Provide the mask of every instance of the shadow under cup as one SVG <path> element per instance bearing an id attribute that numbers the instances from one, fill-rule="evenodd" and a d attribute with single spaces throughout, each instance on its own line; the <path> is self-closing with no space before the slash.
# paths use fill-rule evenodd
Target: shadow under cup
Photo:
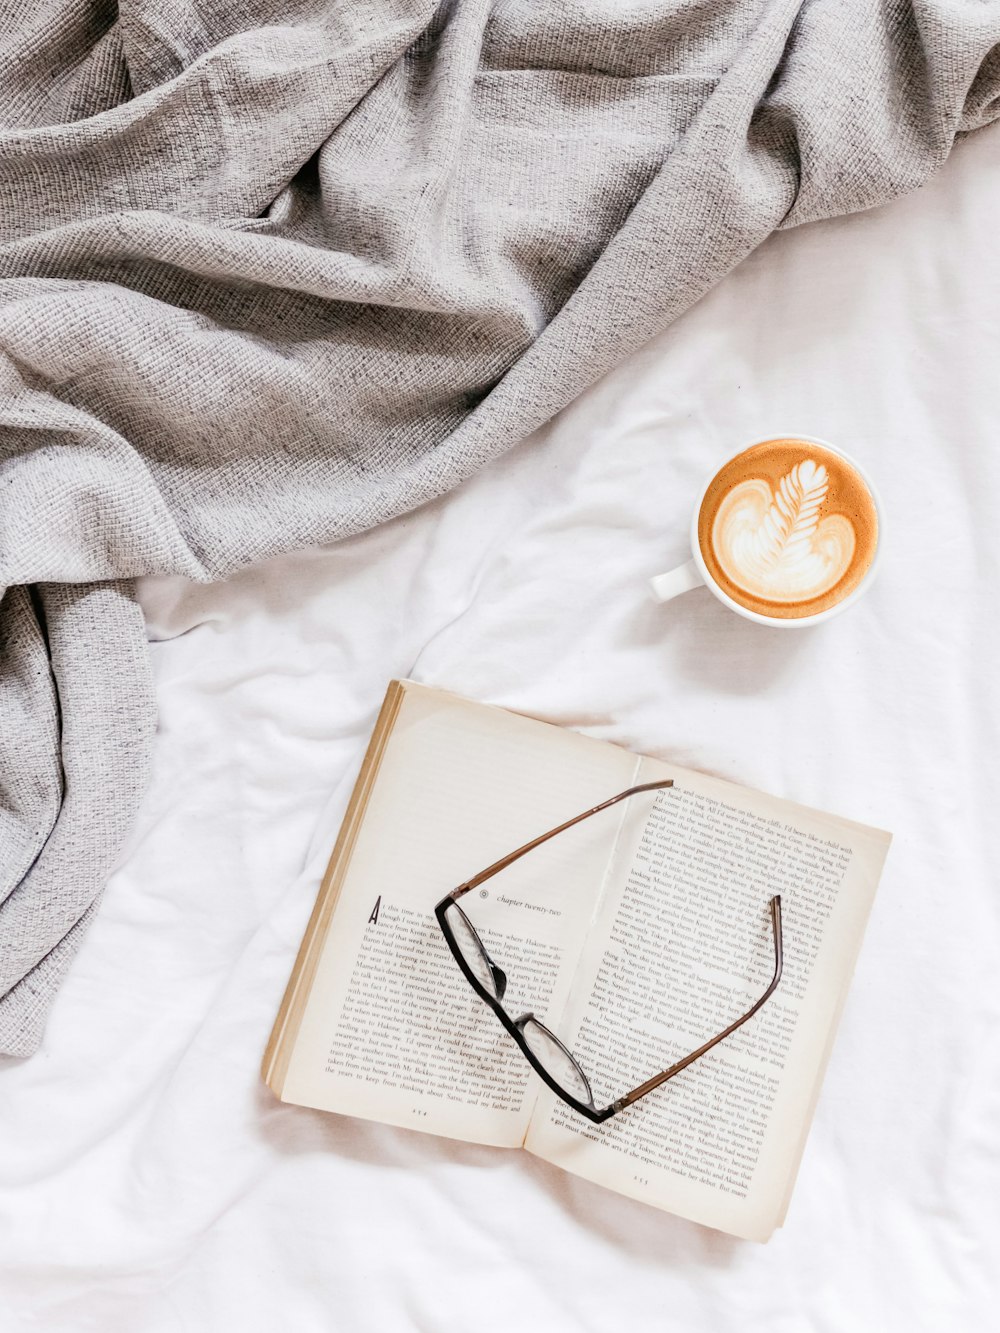
<path id="1" fill-rule="evenodd" d="M 813 436 L 788 435 L 757 442 L 730 458 L 709 481 L 693 518 L 692 553 L 702 579 L 716 596 L 741 614 L 762 623 L 790 627 L 816 623 L 843 610 L 867 589 L 873 579 L 883 535 L 882 512 L 872 483 L 854 459 Z"/>

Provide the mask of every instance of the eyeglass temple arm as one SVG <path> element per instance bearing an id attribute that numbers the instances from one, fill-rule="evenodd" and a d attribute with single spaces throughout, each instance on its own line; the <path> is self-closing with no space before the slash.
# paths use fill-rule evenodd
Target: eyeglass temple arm
<path id="1" fill-rule="evenodd" d="M 675 1076 L 749 1020 L 772 995 L 780 980 L 783 962 L 781 904 L 780 894 L 770 900 L 771 921 L 774 939 L 775 967 L 772 980 L 763 994 L 750 1009 L 723 1031 L 665 1071 L 656 1075 L 628 1093 L 613 1104 L 616 1111 L 624 1109 Z"/>
<path id="2" fill-rule="evenodd" d="M 665 789 L 673 786 L 673 780 L 661 780 L 632 787 L 625 790 L 543 834 L 510 853 L 458 887 L 450 896 L 456 900 L 514 862 L 533 849 L 576 824 L 630 796 L 644 792 Z"/>

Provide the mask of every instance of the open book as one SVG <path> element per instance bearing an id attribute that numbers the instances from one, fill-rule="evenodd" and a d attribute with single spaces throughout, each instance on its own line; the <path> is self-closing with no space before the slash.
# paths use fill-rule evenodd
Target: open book
<path id="1" fill-rule="evenodd" d="M 764 1240 L 783 1219 L 889 839 L 889 834 L 621 749 L 615 745 L 411 682 L 393 682 L 388 691 L 263 1061 L 264 1080 L 283 1100 L 484 1144 L 519 1147 L 604 1186 L 737 1236 Z M 752 1019 L 673 1079 L 599 1126 L 582 1117 L 544 1085 L 456 964 L 433 914 L 447 893 L 531 839 L 632 785 L 673 778 L 673 787 L 630 798 L 546 842 L 464 897 L 461 905 L 508 981 L 504 1004 L 511 1015 L 533 1012 L 572 1050 L 590 1080 L 598 1107 L 607 1105 L 721 1031 L 760 997 L 774 970 L 770 898 L 781 894 L 785 968 L 776 992 Z"/>

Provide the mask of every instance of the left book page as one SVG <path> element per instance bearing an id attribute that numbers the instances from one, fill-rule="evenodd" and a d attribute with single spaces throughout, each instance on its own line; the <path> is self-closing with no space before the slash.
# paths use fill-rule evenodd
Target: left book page
<path id="1" fill-rule="evenodd" d="M 521 1146 L 539 1087 L 523 1057 L 463 978 L 433 915 L 433 907 L 451 889 L 531 838 L 629 786 L 638 768 L 638 757 L 608 743 L 410 682 L 392 683 L 264 1061 L 264 1078 L 282 1100 L 496 1146 Z M 462 902 L 487 947 L 525 992 L 507 997 L 512 1008 L 553 1018 L 562 1010 L 622 822 L 608 812 L 545 844 Z"/>

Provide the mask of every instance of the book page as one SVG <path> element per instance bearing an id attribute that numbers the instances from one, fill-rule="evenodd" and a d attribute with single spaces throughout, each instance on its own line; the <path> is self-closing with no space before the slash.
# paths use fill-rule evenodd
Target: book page
<path id="1" fill-rule="evenodd" d="M 773 894 L 782 895 L 784 969 L 780 985 L 762 1009 L 741 1028 L 674 1078 L 599 1126 L 589 1122 L 545 1090 L 528 1131 L 527 1149 L 574 1173 L 710 1226 L 763 1241 L 783 1218 L 831 1044 L 888 844 L 887 834 L 698 774 L 646 760 L 639 780 L 673 776 L 675 785 L 629 815 L 559 1037 L 563 1038 L 588 1074 L 599 1110 L 674 1063 L 732 1023 L 762 995 L 773 974 L 774 952 L 768 902 Z"/>
<path id="2" fill-rule="evenodd" d="M 528 1065 L 489 1007 L 472 990 L 449 950 L 432 909 L 449 891 L 526 842 L 630 785 L 639 761 L 625 750 L 543 723 L 408 683 L 374 783 L 319 960 L 280 1095 L 289 1101 L 482 1143 L 521 1145 L 539 1085 Z M 462 906 L 495 961 L 508 974 L 507 1007 L 515 1017 L 528 1010 L 548 1018 L 561 1012 L 622 821 L 617 807 L 536 849 L 462 899 Z"/>

